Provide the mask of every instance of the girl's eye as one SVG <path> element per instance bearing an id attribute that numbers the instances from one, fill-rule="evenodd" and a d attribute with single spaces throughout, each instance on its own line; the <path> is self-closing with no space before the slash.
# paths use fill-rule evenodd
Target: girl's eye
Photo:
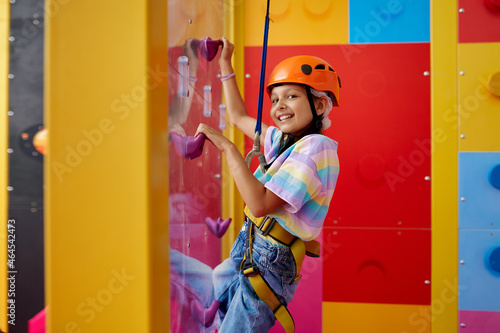
<path id="1" fill-rule="evenodd" d="M 296 97 L 296 95 L 289 95 L 288 98 L 290 99 Z"/>
<path id="2" fill-rule="evenodd" d="M 274 104 L 278 102 L 278 99 L 272 99 L 271 103 L 272 101 L 272 104 Z"/>

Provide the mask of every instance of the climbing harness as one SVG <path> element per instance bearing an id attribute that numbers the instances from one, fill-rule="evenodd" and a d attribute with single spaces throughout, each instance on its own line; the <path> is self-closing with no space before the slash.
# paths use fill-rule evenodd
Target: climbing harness
<path id="1" fill-rule="evenodd" d="M 283 245 L 289 247 L 296 265 L 295 278 L 289 283 L 292 284 L 301 279 L 300 271 L 305 255 L 313 257 L 319 257 L 320 253 L 320 243 L 314 240 L 306 242 L 288 232 L 273 218 L 268 216 L 257 218 L 250 213 L 248 207 L 245 207 L 244 211 L 247 223 L 247 233 L 244 256 L 240 266 L 241 271 L 249 280 L 254 290 L 258 296 L 273 312 L 276 318 L 281 324 L 287 333 L 293 333 L 295 329 L 294 321 L 286 306 L 280 302 L 274 291 L 260 273 L 258 266 L 253 260 L 253 256 L 252 251 L 253 247 L 254 231 L 264 237 L 268 236 Z"/>
<path id="2" fill-rule="evenodd" d="M 252 150 L 248 153 L 245 159 L 245 162 L 249 168 L 253 157 L 258 157 L 260 170 L 261 170 L 262 174 L 266 173 L 265 167 L 266 163 L 265 157 L 260 149 L 260 139 L 262 118 L 263 98 L 264 93 L 265 73 L 267 54 L 268 35 L 269 25 L 269 16 L 270 0 L 267 0 L 267 7 L 265 21 L 264 38 L 263 43 L 262 58 L 260 76 L 259 96 L 258 103 L 258 108 L 254 142 Z"/>

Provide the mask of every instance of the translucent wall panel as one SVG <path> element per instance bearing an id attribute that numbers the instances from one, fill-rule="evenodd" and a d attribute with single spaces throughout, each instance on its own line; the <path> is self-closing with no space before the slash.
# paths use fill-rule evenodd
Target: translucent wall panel
<path id="1" fill-rule="evenodd" d="M 218 130 L 222 128 L 219 110 L 221 106 L 221 86 L 217 51 L 218 47 L 217 40 L 222 36 L 224 5 L 221 1 L 190 0 L 170 0 L 168 9 L 169 71 L 169 167 L 169 214 L 171 261 L 171 332 L 212 332 L 217 324 L 210 321 L 200 323 L 200 317 L 196 315 L 196 308 L 201 309 L 209 307 L 211 303 L 211 271 L 221 260 L 221 242 L 219 237 L 224 233 L 207 227 L 227 218 L 222 216 L 222 155 L 209 141 L 204 144 L 201 156 L 191 159 L 183 157 L 179 147 L 174 142 L 175 137 L 193 137 L 200 122 L 204 123 Z"/>

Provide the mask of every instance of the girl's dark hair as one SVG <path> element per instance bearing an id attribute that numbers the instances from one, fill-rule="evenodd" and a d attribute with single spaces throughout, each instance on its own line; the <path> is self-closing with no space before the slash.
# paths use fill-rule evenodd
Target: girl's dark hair
<path id="1" fill-rule="evenodd" d="M 311 109 L 313 115 L 313 119 L 310 126 L 303 132 L 298 136 L 294 136 L 289 133 L 282 133 L 279 144 L 279 148 L 275 158 L 264 167 L 267 172 L 269 168 L 279 156 L 294 144 L 304 137 L 311 134 L 322 134 L 322 123 L 323 115 L 318 115 L 314 103 L 314 98 L 311 92 L 311 87 L 307 85 L 303 85 L 306 91 Z"/>

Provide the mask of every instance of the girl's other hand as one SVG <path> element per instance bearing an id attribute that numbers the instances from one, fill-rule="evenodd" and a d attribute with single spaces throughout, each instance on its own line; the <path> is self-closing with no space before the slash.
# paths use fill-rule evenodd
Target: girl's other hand
<path id="1" fill-rule="evenodd" d="M 223 43 L 223 45 L 218 48 L 221 49 L 221 55 L 219 59 L 219 65 L 222 66 L 225 64 L 231 64 L 231 61 L 232 55 L 234 51 L 234 46 L 227 38 L 223 37 L 221 39 Z M 229 74 L 231 73 L 226 73 Z"/>
<path id="2" fill-rule="evenodd" d="M 187 39 L 182 48 L 183 50 L 183 54 L 188 57 L 190 66 L 195 65 L 193 66 L 198 66 L 199 61 L 198 54 L 198 48 L 199 40 L 191 37 Z"/>
<path id="3" fill-rule="evenodd" d="M 173 132 L 181 136 L 186 136 L 185 130 L 184 130 L 180 124 L 176 123 L 172 125 L 170 127 L 170 123 L 169 125 L 169 132 Z"/>

